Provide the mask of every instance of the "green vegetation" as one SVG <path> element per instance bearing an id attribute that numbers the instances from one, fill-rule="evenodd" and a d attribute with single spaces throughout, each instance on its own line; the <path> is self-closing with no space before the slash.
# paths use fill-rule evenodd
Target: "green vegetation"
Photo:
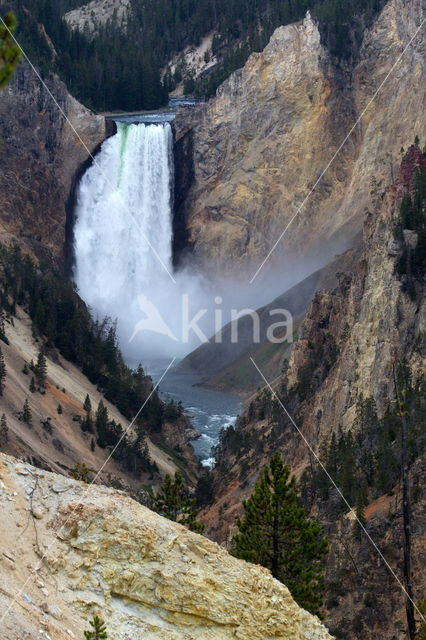
<path id="1" fill-rule="evenodd" d="M 4 313 L 0 308 L 0 340 L 4 342 L 4 343 L 8 345 L 9 343 L 5 333 L 5 324 Z"/>
<path id="2" fill-rule="evenodd" d="M 339 352 L 339 348 L 331 334 L 327 331 L 322 331 L 315 344 L 308 340 L 307 363 L 303 366 L 299 367 L 298 372 L 298 380 L 296 390 L 300 400 L 304 400 L 313 394 L 318 387 L 322 384 L 337 359 Z"/>
<path id="3" fill-rule="evenodd" d="M 166 474 L 163 484 L 155 495 L 152 495 L 154 510 L 161 515 L 171 520 L 186 526 L 192 531 L 200 533 L 204 532 L 204 525 L 196 520 L 199 511 L 195 508 L 196 498 L 191 498 L 188 493 L 184 484 L 182 475 L 176 471 L 174 481 L 172 480 L 170 475 Z"/>
<path id="4" fill-rule="evenodd" d="M 195 493 L 196 502 L 197 506 L 202 507 L 213 503 L 214 499 L 213 486 L 213 476 L 212 472 L 208 469 L 204 469 L 198 480 Z"/>
<path id="5" fill-rule="evenodd" d="M 14 14 L 11 10 L 3 19 L 4 23 L 0 23 L 0 90 L 5 88 L 10 81 L 17 65 L 21 58 L 21 49 L 16 45 L 11 36 L 15 33 L 17 26 L 17 21 Z"/>
<path id="6" fill-rule="evenodd" d="M 4 357 L 1 348 L 0 349 L 0 396 L 2 396 L 4 391 L 6 375 L 6 367 Z"/>
<path id="7" fill-rule="evenodd" d="M 269 568 L 274 577 L 286 584 L 298 604 L 314 614 L 320 615 L 320 608 L 322 604 L 322 593 L 325 587 L 322 566 L 322 562 L 328 551 L 328 539 L 322 535 L 321 525 L 306 518 L 304 510 L 299 504 L 295 487 L 295 477 L 290 478 L 289 467 L 283 463 L 280 453 L 276 452 L 272 457 L 255 486 L 253 493 L 247 501 L 243 501 L 244 518 L 237 521 L 239 533 L 234 536 L 232 553 L 237 557 Z"/>
<path id="8" fill-rule="evenodd" d="M 81 424 L 81 429 L 86 432 L 86 431 L 92 433 L 93 431 L 93 421 L 91 412 L 92 408 L 90 397 L 87 393 L 83 406 L 83 408 L 86 413 L 85 417 Z"/>
<path id="9" fill-rule="evenodd" d="M 88 483 L 90 479 L 89 476 L 89 471 L 87 466 L 85 462 L 82 463 L 78 462 L 72 472 L 72 475 L 74 479 L 87 483 Z"/>
<path id="10" fill-rule="evenodd" d="M 108 636 L 107 637 L 106 625 L 98 616 L 94 616 L 93 620 L 89 622 L 93 630 L 89 631 L 84 631 L 85 640 L 105 640 Z"/>
<path id="11" fill-rule="evenodd" d="M 378 418 L 374 399 L 362 397 L 358 398 L 356 418 L 353 431 L 344 432 L 340 427 L 332 436 L 328 444 L 320 456 L 334 481 L 350 504 L 356 508 L 362 522 L 364 508 L 370 501 L 386 493 L 391 494 L 401 477 L 401 419 L 396 402 L 389 404 L 382 418 Z M 424 452 L 425 438 L 422 428 L 426 421 L 426 411 L 424 381 L 422 377 L 413 385 L 410 369 L 404 364 L 400 364 L 397 374 L 398 387 L 405 389 L 404 397 L 407 410 L 406 418 L 407 426 L 407 457 L 409 467 Z M 301 493 L 303 502 L 307 508 L 318 500 L 329 517 L 336 517 L 345 511 L 345 506 L 324 472 L 320 467 L 313 465 L 304 472 L 301 483 Z"/>
<path id="12" fill-rule="evenodd" d="M 395 230 L 395 235 L 403 243 L 403 252 L 396 266 L 397 274 L 405 276 L 404 287 L 414 301 L 420 293 L 422 281 L 426 273 L 426 211 L 425 207 L 426 201 L 426 168 L 424 167 L 416 171 L 414 191 L 412 195 L 406 193 L 401 201 L 399 216 Z M 416 236 L 414 248 L 404 237 L 403 230 L 409 230 L 415 232 Z"/>
<path id="13" fill-rule="evenodd" d="M 40 389 L 44 389 L 46 385 L 47 375 L 47 363 L 46 358 L 42 350 L 38 355 L 37 362 L 34 368 L 34 372 L 36 377 L 37 383 Z"/>
<path id="14" fill-rule="evenodd" d="M 29 405 L 28 399 L 26 399 L 23 406 L 22 417 L 23 422 L 24 422 L 29 425 L 31 425 L 32 421 L 32 416 Z"/>
<path id="15" fill-rule="evenodd" d="M 0 420 L 0 446 L 2 447 L 6 444 L 7 444 L 9 437 L 9 433 L 6 416 L 5 413 L 3 413 Z"/>
<path id="16" fill-rule="evenodd" d="M 71 31 L 62 18 L 65 12 L 85 2 L 78 0 L 16 0 L 13 4 L 19 20 L 18 36 L 30 58 L 38 64 L 45 73 L 50 69 L 58 72 L 72 93 L 89 106 L 98 109 L 151 109 L 166 103 L 168 94 L 182 79 L 186 90 L 199 96 L 213 94 L 218 86 L 234 70 L 244 65 L 249 55 L 264 48 L 276 27 L 302 19 L 309 8 L 319 22 L 323 40 L 333 54 L 339 58 L 347 58 L 357 54 L 365 28 L 384 4 L 384 0 L 343 0 L 337 3 L 332 0 L 297 0 L 293 2 L 282 0 L 160 0 L 154 2 L 132 1 L 132 16 L 125 30 L 115 17 L 92 37 L 86 32 Z M 215 55 L 219 61 L 211 73 L 195 82 L 180 59 L 173 74 L 167 63 L 188 45 L 199 45 L 202 37 L 212 31 L 216 32 L 208 57 Z M 53 44 L 54 52 L 36 23 L 42 23 Z M 163 68 L 167 68 L 163 78 L 159 77 Z"/>

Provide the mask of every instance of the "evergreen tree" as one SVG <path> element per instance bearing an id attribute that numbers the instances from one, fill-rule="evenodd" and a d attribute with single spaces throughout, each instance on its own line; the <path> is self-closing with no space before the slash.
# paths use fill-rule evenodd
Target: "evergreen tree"
<path id="1" fill-rule="evenodd" d="M 321 526 L 314 521 L 306 518 L 303 508 L 299 506 L 295 488 L 295 476 L 289 480 L 290 474 L 288 466 L 283 463 L 280 453 L 276 452 L 272 457 L 255 486 L 254 492 L 247 501 L 243 501 L 244 517 L 237 520 L 239 533 L 234 536 L 232 553 L 237 557 L 269 568 L 273 576 L 287 586 L 298 604 L 314 614 L 320 615 L 319 610 L 322 604 L 322 592 L 325 586 L 322 565 L 322 561 L 329 550 L 327 537 L 322 536 Z"/>
<path id="2" fill-rule="evenodd" d="M 23 406 L 22 419 L 24 422 L 30 425 L 32 421 L 32 417 L 29 405 L 28 399 L 26 399 Z"/>
<path id="3" fill-rule="evenodd" d="M 8 429 L 6 417 L 5 413 L 3 413 L 0 420 L 0 446 L 4 446 L 8 441 L 9 437 L 8 433 Z"/>
<path id="4" fill-rule="evenodd" d="M 87 394 L 83 405 L 83 409 L 88 413 L 90 413 L 92 409 L 92 407 L 89 395 Z"/>
<path id="5" fill-rule="evenodd" d="M 4 312 L 0 310 L 0 340 L 2 340 L 5 344 L 9 344 L 9 340 L 7 339 L 5 331 L 4 316 Z"/>
<path id="6" fill-rule="evenodd" d="M 154 510 L 163 516 L 186 526 L 192 531 L 200 533 L 204 532 L 204 525 L 196 521 L 198 511 L 195 506 L 196 499 L 189 497 L 184 484 L 182 475 L 177 471 L 173 482 L 170 475 L 166 474 L 163 485 L 153 498 L 154 502 Z"/>
<path id="7" fill-rule="evenodd" d="M 37 359 L 37 363 L 35 366 L 35 374 L 38 386 L 41 388 L 44 388 L 46 384 L 47 372 L 47 362 L 44 354 L 41 350 Z"/>
<path id="8" fill-rule="evenodd" d="M 362 531 L 362 527 L 366 526 L 365 508 L 368 503 L 368 489 L 367 482 L 365 478 L 363 478 L 361 485 L 359 488 L 356 501 L 356 513 L 357 519 L 355 523 L 354 537 L 359 540 L 361 537 Z"/>
<path id="9" fill-rule="evenodd" d="M 29 389 L 31 393 L 35 393 L 36 391 L 35 381 L 33 376 L 32 375 L 29 387 Z"/>
<path id="10" fill-rule="evenodd" d="M 108 411 L 101 398 L 99 403 L 98 408 L 96 412 L 96 419 L 97 441 L 99 447 L 105 448 L 108 443 Z"/>
<path id="11" fill-rule="evenodd" d="M 63 409 L 61 404 L 58 404 L 57 408 L 57 412 L 59 415 L 63 413 Z"/>
<path id="12" fill-rule="evenodd" d="M 6 367 L 4 357 L 1 348 L 0 349 L 0 396 L 2 396 L 5 385 L 6 371 Z"/>
<path id="13" fill-rule="evenodd" d="M 106 625 L 98 616 L 94 616 L 93 620 L 89 622 L 93 630 L 89 631 L 84 631 L 84 635 L 86 640 L 103 640 L 107 638 Z"/>
<path id="14" fill-rule="evenodd" d="M 86 413 L 84 420 L 82 422 L 81 427 L 83 431 L 93 432 L 93 422 L 91 413 L 92 407 L 89 395 L 87 393 L 85 400 L 83 404 L 83 408 Z"/>
<path id="15" fill-rule="evenodd" d="M 15 69 L 21 58 L 21 50 L 15 43 L 11 37 L 15 32 L 17 25 L 17 21 L 13 12 L 9 12 L 3 19 L 5 24 L 0 23 L 0 90 L 7 86 L 11 79 Z"/>

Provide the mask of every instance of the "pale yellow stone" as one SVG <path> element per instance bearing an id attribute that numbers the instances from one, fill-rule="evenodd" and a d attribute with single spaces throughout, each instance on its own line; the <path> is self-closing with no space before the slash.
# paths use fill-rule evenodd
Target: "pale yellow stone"
<path id="1" fill-rule="evenodd" d="M 46 545 L 46 556 L 38 580 L 26 565 L 34 559 L 34 528 L 28 526 L 19 542 L 24 555 L 16 559 L 17 571 L 13 572 L 4 563 L 0 565 L 0 583 L 8 588 L 0 591 L 0 608 L 4 609 L 25 581 L 25 590 L 34 602 L 38 600 L 40 578 L 53 585 L 49 590 L 49 610 L 59 612 L 50 623 L 51 638 L 65 638 L 70 628 L 80 638 L 93 615 L 99 614 L 107 623 L 108 635 L 115 640 L 252 640 L 326 640 L 332 638 L 319 620 L 299 607 L 293 600 L 287 588 L 273 578 L 267 570 L 232 557 L 225 550 L 209 540 L 163 518 L 118 492 L 106 492 L 101 488 L 69 480 L 70 491 L 59 494 L 52 491 L 52 481 L 58 482 L 60 477 L 47 473 L 39 480 L 46 516 L 41 520 L 34 520 L 40 547 Z M 18 474 L 14 458 L 0 454 L 0 473 L 17 492 L 17 503 L 3 502 L 3 521 L 8 522 L 25 507 L 25 493 L 33 477 Z M 20 640 L 27 634 L 35 634 L 37 629 L 37 608 L 18 608 L 9 619 L 14 626 L 8 640 Z M 16 529 L 7 525 L 2 540 L 5 552 L 13 553 L 16 542 Z M 28 465 L 24 466 L 29 471 L 35 471 Z"/>

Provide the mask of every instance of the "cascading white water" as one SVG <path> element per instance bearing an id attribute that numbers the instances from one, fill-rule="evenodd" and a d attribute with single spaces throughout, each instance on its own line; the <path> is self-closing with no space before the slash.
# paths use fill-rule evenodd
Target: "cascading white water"
<path id="1" fill-rule="evenodd" d="M 118 124 L 117 134 L 105 141 L 95 162 L 82 178 L 78 191 L 75 229 L 75 279 L 82 297 L 97 310 L 108 311 L 118 303 L 132 298 L 143 291 L 156 278 L 156 274 L 166 272 L 161 263 L 171 270 L 171 189 L 172 137 L 170 125 Z"/>
<path id="2" fill-rule="evenodd" d="M 163 308 L 172 282 L 166 271 L 172 272 L 172 247 L 171 182 L 173 174 L 172 133 L 169 123 L 150 125 L 117 123 L 117 134 L 104 142 L 95 162 L 84 175 L 78 187 L 74 233 L 75 262 L 74 277 L 81 296 L 99 316 L 107 315 L 119 321 L 119 332 L 127 343 L 141 314 L 137 296 L 146 295 L 159 308 Z"/>

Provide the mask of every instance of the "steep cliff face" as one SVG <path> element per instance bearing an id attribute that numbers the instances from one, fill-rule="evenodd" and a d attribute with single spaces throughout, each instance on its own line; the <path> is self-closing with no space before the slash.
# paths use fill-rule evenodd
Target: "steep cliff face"
<path id="1" fill-rule="evenodd" d="M 2 540 L 0 546 L 1 608 L 6 614 L 2 623 L 4 636 L 11 640 L 33 637 L 49 637 L 55 640 L 83 637 L 83 631 L 94 614 L 98 614 L 107 622 L 108 636 L 120 640 L 128 640 L 143 636 L 147 640 L 244 640 L 301 639 L 324 640 L 332 638 L 317 619 L 296 605 L 286 587 L 272 578 L 268 571 L 229 556 L 225 550 L 203 537 L 160 517 L 116 491 L 98 486 L 89 486 L 41 471 L 0 453 L 0 498 L 3 516 Z M 20 538 L 19 548 L 16 543 L 17 531 Z"/>
<path id="2" fill-rule="evenodd" d="M 414 34 L 422 19 L 422 0 L 406 3 L 401 0 L 391 0 L 365 35 L 359 63 L 354 67 L 337 65 L 322 45 L 318 29 L 309 16 L 301 23 L 277 29 L 263 52 L 251 56 L 243 69 L 233 74 L 218 90 L 216 97 L 189 117 L 184 110 L 175 121 L 176 140 L 191 134 L 194 181 L 176 215 L 188 230 L 188 242 L 200 264 L 222 273 L 233 273 L 259 265 L 314 186 L 313 191 L 274 254 L 276 261 L 293 257 L 333 255 L 337 247 L 349 246 L 360 227 L 372 176 L 389 179 L 402 145 L 424 130 L 422 111 L 424 74 L 423 41 L 421 34 L 412 42 L 394 70 L 393 65 Z M 363 112 L 389 73 L 389 77 L 370 106 Z M 330 162 L 349 132 L 349 137 L 330 166 Z M 317 180 L 326 168 L 326 173 L 316 186 Z M 351 129 L 363 113 L 362 121 Z"/>
<path id="3" fill-rule="evenodd" d="M 426 313 L 424 286 L 419 284 L 420 289 L 414 299 L 407 293 L 403 278 L 398 277 L 395 271 L 395 264 L 401 253 L 401 243 L 394 237 L 393 228 L 403 193 L 410 189 L 416 168 L 426 165 L 426 158 L 414 145 L 403 160 L 397 180 L 384 194 L 377 194 L 376 211 L 367 213 L 364 226 L 364 246 L 363 257 L 353 278 L 342 278 L 339 289 L 331 293 L 318 291 L 303 325 L 302 334 L 295 347 L 287 374 L 286 386 L 290 393 L 296 388 L 302 369 L 310 359 L 310 352 L 322 344 L 331 336 L 337 348 L 335 362 L 309 407 L 304 422 L 305 426 L 309 425 L 309 434 L 314 437 L 316 417 L 320 411 L 320 423 L 328 428 L 340 424 L 345 430 L 353 425 L 356 398 L 361 396 L 373 398 L 381 415 L 384 411 L 386 403 L 394 397 L 393 367 L 404 359 L 411 367 L 415 380 L 424 372 L 425 363 L 419 341 L 425 329 Z"/>
<path id="4" fill-rule="evenodd" d="M 360 399 L 371 398 L 380 417 L 395 397 L 394 369 L 403 361 L 410 367 L 413 382 L 425 375 L 424 335 L 426 322 L 425 286 L 423 279 L 397 273 L 402 254 L 421 240 L 415 231 L 405 229 L 399 237 L 396 231 L 403 194 L 412 191 L 417 169 L 426 166 L 426 156 L 413 145 L 404 158 L 396 181 L 385 191 L 375 193 L 364 223 L 363 252 L 357 268 L 350 274 L 339 274 L 339 285 L 333 290 L 317 292 L 303 322 L 286 371 L 272 383 L 307 440 L 326 465 L 331 435 L 352 430 L 355 438 L 359 435 L 358 408 Z M 402 592 L 375 555 L 366 550 L 367 541 L 355 542 L 353 532 L 354 510 L 332 520 L 326 506 L 339 499 L 338 494 L 329 494 L 328 498 L 314 497 L 310 505 L 311 513 L 322 521 L 330 536 L 332 549 L 327 570 L 327 622 L 339 638 L 356 638 L 362 629 L 362 638 L 388 638 L 393 628 L 397 610 L 400 621 L 404 619 L 404 601 Z M 225 543 L 235 531 L 236 516 L 241 512 L 241 500 L 251 492 L 260 469 L 278 448 L 300 481 L 304 470 L 315 462 L 300 436 L 266 390 L 261 391 L 239 421 L 236 433 L 223 437 L 214 474 L 216 502 L 205 514 L 209 535 Z M 402 576 L 402 519 L 399 487 L 393 487 L 388 494 L 371 501 L 366 510 L 368 530 L 398 574 Z M 424 578 L 421 573 L 422 521 L 425 503 L 418 499 L 413 506 L 413 562 L 417 594 L 421 592 Z M 417 460 L 411 472 L 413 491 L 425 476 L 421 461 Z M 378 443 L 379 424 L 373 420 L 372 441 Z M 374 591 L 374 597 L 363 597 Z"/>
<path id="5" fill-rule="evenodd" d="M 37 77 L 27 64 L 21 63 L 12 82 L 0 95 L 0 132 L 3 142 L 0 157 L 0 241 L 7 241 L 12 235 L 38 257 L 55 261 L 59 266 L 64 266 L 67 214 L 67 202 L 80 167 L 88 159 L 89 154 Z M 94 151 L 109 134 L 111 125 L 103 117 L 95 115 L 79 103 L 68 93 L 64 84 L 55 77 L 49 77 L 46 81 L 47 86 L 90 152 Z"/>

